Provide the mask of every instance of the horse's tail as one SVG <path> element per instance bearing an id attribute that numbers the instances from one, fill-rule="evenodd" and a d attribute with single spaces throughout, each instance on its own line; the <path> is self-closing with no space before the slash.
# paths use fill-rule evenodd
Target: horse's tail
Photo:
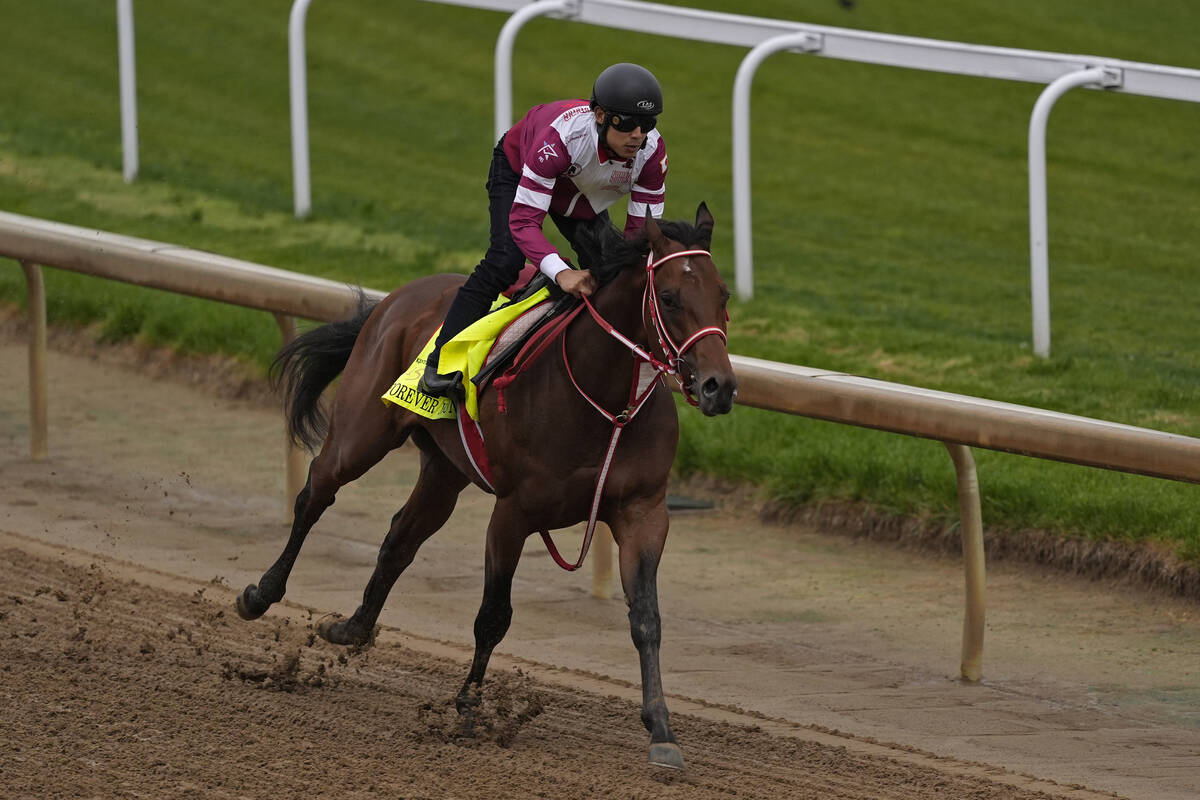
<path id="1" fill-rule="evenodd" d="M 328 428 L 328 419 L 320 400 L 323 391 L 345 368 L 356 340 L 377 302 L 368 301 L 360 289 L 356 311 L 350 318 L 330 323 L 304 333 L 283 347 L 272 362 L 269 372 L 272 386 L 283 387 L 284 405 L 289 435 L 293 443 L 314 450 L 324 438 Z"/>

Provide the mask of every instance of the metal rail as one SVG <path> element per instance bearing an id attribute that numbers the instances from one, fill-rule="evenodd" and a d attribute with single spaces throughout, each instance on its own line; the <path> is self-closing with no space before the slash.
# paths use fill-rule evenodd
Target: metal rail
<path id="1" fill-rule="evenodd" d="M 1045 155 L 1046 119 L 1054 102 L 1065 91 L 1078 86 L 1116 92 L 1200 103 L 1200 70 L 1128 61 L 1113 58 L 998 47 L 888 34 L 663 5 L 635 0 L 539 0 L 524 4 L 514 1 L 517 5 L 497 40 L 495 59 L 494 135 L 498 138 L 511 125 L 512 89 L 511 62 L 517 32 L 531 19 L 543 15 L 605 27 L 752 48 L 739 67 L 735 81 L 732 124 L 734 261 L 736 293 L 745 300 L 753 297 L 753 264 L 750 144 L 750 92 L 756 70 L 767 56 L 783 51 L 872 64 L 987 78 L 1048 84 L 1030 117 L 1029 140 L 1031 291 L 1034 354 L 1044 358 L 1050 355 L 1050 330 Z M 496 10 L 506 0 L 453 0 L 456 4 Z"/>
<path id="2" fill-rule="evenodd" d="M 132 0 L 117 0 L 118 42 L 119 85 L 123 162 L 123 175 L 125 182 L 130 183 L 136 179 L 139 168 L 139 151 L 137 121 L 135 46 L 134 21 Z"/>
<path id="3" fill-rule="evenodd" d="M 984 609 L 984 559 L 978 483 L 969 447 L 979 447 L 1200 484 L 1200 439 L 1055 412 L 735 355 L 731 357 L 740 382 L 738 404 L 944 441 L 956 466 L 963 533 L 966 598 L 961 674 L 970 681 L 981 676 Z M 0 212 L 0 256 L 20 261 L 29 283 L 32 458 L 46 457 L 45 298 L 39 264 L 275 313 L 285 340 L 294 334 L 293 315 L 327 322 L 345 317 L 356 307 L 358 287 L 276 269 L 192 249 Z M 289 452 L 289 484 L 298 492 L 305 461 Z M 363 290 L 369 299 L 382 299 L 384 292 Z M 599 579 L 593 583 L 606 592 L 609 581 Z"/>
<path id="4" fill-rule="evenodd" d="M 547 16 L 616 29 L 752 48 L 738 69 L 733 100 L 733 216 L 737 294 L 746 300 L 753 296 L 753 270 L 750 179 L 750 91 L 756 69 L 768 55 L 785 50 L 841 60 L 987 78 L 1048 84 L 1031 117 L 1029 140 L 1031 283 L 1034 353 L 1047 358 L 1050 348 L 1045 162 L 1045 120 L 1054 101 L 1067 89 L 1081 85 L 1116 92 L 1200 103 L 1200 70 L 1100 57 L 998 47 L 879 33 L 628 0 L 425 0 L 431 2 L 511 13 L 497 39 L 494 75 L 494 135 L 498 138 L 512 123 L 512 56 L 518 31 L 532 18 Z M 293 0 L 288 23 L 289 79 L 294 215 L 307 218 L 312 208 L 307 97 L 305 22 L 311 0 Z M 138 174 L 137 110 L 132 0 L 117 0 L 120 90 L 124 178 L 132 182 Z"/>

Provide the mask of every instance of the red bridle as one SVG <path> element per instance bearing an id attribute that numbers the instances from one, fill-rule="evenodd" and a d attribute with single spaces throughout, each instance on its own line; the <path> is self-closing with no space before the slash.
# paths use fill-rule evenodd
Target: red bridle
<path id="1" fill-rule="evenodd" d="M 666 361 L 661 361 L 617 330 L 598 313 L 587 296 L 583 298 L 586 308 L 599 326 L 629 349 L 634 354 L 634 369 L 628 403 L 625 409 L 615 414 L 608 411 L 587 394 L 575 379 L 567 353 L 565 331 L 562 337 L 562 355 L 567 374 L 580 395 L 613 425 L 613 431 L 596 486 L 579 558 L 573 564 L 562 558 L 547 530 L 540 533 L 552 558 L 563 569 L 574 571 L 583 564 L 593 536 L 603 491 L 622 430 L 642 408 L 653 393 L 658 377 L 665 373 L 675 377 L 686 400 L 695 407 L 700 403 L 692 397 L 679 373 L 679 366 L 685 353 L 700 339 L 709 335 L 717 335 L 727 342 L 725 333 L 719 326 L 708 326 L 693 333 L 681 345 L 676 343 L 663 321 L 654 284 L 655 270 L 665 262 L 678 258 L 696 255 L 711 256 L 707 250 L 693 249 L 669 254 L 655 261 L 651 253 L 647 258 L 647 280 L 643 298 L 643 323 L 653 330 Z M 644 365 L 652 368 L 645 378 L 642 374 Z"/>
<path id="2" fill-rule="evenodd" d="M 727 342 L 726 333 L 718 326 L 709 326 L 696 331 L 684 341 L 682 345 L 676 344 L 663 319 L 654 282 L 657 267 L 673 259 L 697 255 L 711 258 L 711 252 L 700 249 L 692 249 L 669 254 L 653 262 L 653 253 L 647 256 L 647 271 L 648 275 L 643 300 L 643 316 L 649 315 L 655 333 L 658 339 L 660 348 L 667 359 L 667 367 L 664 371 L 673 376 L 680 385 L 681 392 L 687 401 L 694 406 L 700 405 L 687 389 L 679 373 L 679 366 L 685 353 L 698 341 L 707 335 L 719 335 L 723 342 Z"/>
<path id="3" fill-rule="evenodd" d="M 668 254 L 654 261 L 652 252 L 647 255 L 647 279 L 643 296 L 643 319 L 648 329 L 653 331 L 666 361 L 661 361 L 615 329 L 594 307 L 589 298 L 585 297 L 584 302 L 589 312 L 598 325 L 632 351 L 636 358 L 646 362 L 658 372 L 668 374 L 675 378 L 685 399 L 693 406 L 699 406 L 698 402 L 688 390 L 680 373 L 680 365 L 686 352 L 705 336 L 718 335 L 725 343 L 727 339 L 725 332 L 718 326 L 703 327 L 692 334 L 681 344 L 676 343 L 664 321 L 655 287 L 656 268 L 667 262 L 681 257 L 698 256 L 711 257 L 711 252 L 701 249 L 690 249 Z"/>

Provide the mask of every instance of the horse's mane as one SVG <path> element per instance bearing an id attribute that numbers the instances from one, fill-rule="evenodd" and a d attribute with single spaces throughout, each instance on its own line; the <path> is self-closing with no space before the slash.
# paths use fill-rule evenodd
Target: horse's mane
<path id="1" fill-rule="evenodd" d="M 591 270 L 601 286 L 608 283 L 625 269 L 644 266 L 650 247 L 644 230 L 632 239 L 626 239 L 622 232 L 613 225 L 607 214 L 601 214 L 592 220 L 579 226 L 576 230 L 573 245 L 580 257 L 581 266 Z M 708 233 L 693 225 L 682 221 L 668 221 L 658 220 L 657 224 L 665 237 L 679 242 L 686 247 L 708 249 Z"/>

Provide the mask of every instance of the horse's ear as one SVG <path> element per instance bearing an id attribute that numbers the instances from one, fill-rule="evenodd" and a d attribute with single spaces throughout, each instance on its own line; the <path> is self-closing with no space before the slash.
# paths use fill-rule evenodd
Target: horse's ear
<path id="1" fill-rule="evenodd" d="M 699 206 L 696 213 L 696 226 L 702 234 L 702 243 L 707 250 L 711 245 L 711 240 L 714 224 L 714 220 L 707 207 L 706 203 L 702 201 Z"/>

